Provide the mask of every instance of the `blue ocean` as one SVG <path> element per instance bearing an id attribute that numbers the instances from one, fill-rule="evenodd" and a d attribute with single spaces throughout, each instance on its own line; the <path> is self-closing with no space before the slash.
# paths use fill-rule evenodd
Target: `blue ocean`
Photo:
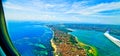
<path id="1" fill-rule="evenodd" d="M 22 22 L 7 22 L 7 26 L 10 37 L 14 45 L 19 52 L 22 56 L 53 56 L 53 50 L 51 46 L 50 39 L 51 39 L 53 34 L 51 30 L 45 26 L 41 24 L 31 24 L 24 22 L 26 23 Z"/>

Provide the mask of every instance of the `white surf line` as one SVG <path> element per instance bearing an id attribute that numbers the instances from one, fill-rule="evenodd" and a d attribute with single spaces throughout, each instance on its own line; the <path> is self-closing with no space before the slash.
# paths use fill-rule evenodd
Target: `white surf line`
<path id="1" fill-rule="evenodd" d="M 106 37 L 119 47 L 120 47 L 120 40 L 114 37 L 109 34 L 109 31 L 106 31 L 104 34 Z"/>
<path id="2" fill-rule="evenodd" d="M 75 31 L 75 30 L 70 28 L 66 28 L 66 29 L 71 31 Z"/>

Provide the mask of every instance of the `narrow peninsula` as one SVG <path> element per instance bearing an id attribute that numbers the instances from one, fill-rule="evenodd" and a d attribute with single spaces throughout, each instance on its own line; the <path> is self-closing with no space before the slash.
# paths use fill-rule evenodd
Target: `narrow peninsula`
<path id="1" fill-rule="evenodd" d="M 64 28 L 56 26 L 51 25 L 47 26 L 50 27 L 54 34 L 52 39 L 51 40 L 51 44 L 54 50 L 54 56 L 97 56 L 97 54 L 95 53 L 97 53 L 95 48 L 91 46 L 89 46 L 77 40 L 77 37 L 73 36 L 67 33 L 69 32 L 70 32 L 70 31 Z"/>

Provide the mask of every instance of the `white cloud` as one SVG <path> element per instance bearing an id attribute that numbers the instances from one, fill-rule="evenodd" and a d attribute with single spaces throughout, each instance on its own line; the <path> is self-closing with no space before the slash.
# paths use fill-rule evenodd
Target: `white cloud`
<path id="1" fill-rule="evenodd" d="M 83 9 L 87 7 L 86 4 L 90 1 L 82 1 L 78 2 L 75 2 L 71 5 L 70 10 L 69 10 L 64 13 L 78 13 L 78 11 Z"/>
<path id="2" fill-rule="evenodd" d="M 39 14 L 40 15 L 29 14 L 29 15 L 25 13 L 25 14 L 18 13 L 20 14 L 13 13 L 11 14 L 12 13 L 8 13 L 6 14 L 5 15 L 7 20 L 11 20 L 22 21 L 48 21 L 57 20 L 57 18 L 53 15 L 41 14 L 43 15 Z"/>
<path id="3" fill-rule="evenodd" d="M 3 6 L 8 9 L 17 10 L 25 11 L 29 11 L 34 12 L 32 11 L 37 12 L 41 12 L 46 11 L 44 12 L 48 11 L 46 12 L 51 11 L 65 11 L 66 10 L 66 6 L 68 6 L 68 4 L 67 3 L 63 3 L 59 4 L 58 2 L 58 4 L 54 3 L 50 4 L 52 3 L 44 3 L 44 2 L 40 0 L 34 0 L 36 1 L 33 0 L 20 2 L 20 1 L 13 2 L 15 1 L 13 0 L 14 1 L 10 0 L 12 1 L 8 1 L 4 3 L 3 2 Z M 53 0 L 53 2 L 54 2 L 54 1 Z"/>
<path id="4" fill-rule="evenodd" d="M 83 1 L 77 2 L 73 2 L 73 4 L 70 3 L 70 4 L 66 2 L 62 3 L 47 3 L 49 2 L 44 3 L 43 1 L 39 0 L 31 0 L 33 1 L 29 0 L 31 1 L 27 0 L 29 1 L 24 0 L 26 1 L 19 0 L 14 2 L 14 0 L 13 1 L 9 0 L 3 4 L 5 8 L 5 15 L 8 21 L 9 20 L 25 21 L 56 21 L 54 22 L 59 21 L 59 22 L 61 21 L 72 22 L 81 23 L 79 22 L 95 23 L 102 23 L 100 22 L 104 23 L 108 22 L 109 23 L 113 23 L 113 24 L 117 22 L 118 23 L 120 24 L 119 21 L 119 15 L 115 15 L 117 14 L 108 16 L 101 14 L 99 14 L 99 12 L 111 10 L 118 9 L 120 9 L 120 2 L 105 3 L 97 4 L 99 5 L 90 6 L 89 3 L 91 1 Z M 72 14 L 66 14 L 63 12 L 70 13 L 74 13 Z M 21 1 L 23 2 L 20 2 Z M 112 22 L 113 21 L 115 22 Z"/>
<path id="5" fill-rule="evenodd" d="M 15 4 L 13 4 L 10 2 L 5 2 L 3 5 L 5 8 L 17 10 L 22 10 L 27 11 L 31 11 L 31 9 L 26 7 Z"/>
<path id="6" fill-rule="evenodd" d="M 71 9 L 73 11 L 69 11 L 66 13 L 77 13 L 83 15 L 88 15 L 95 14 L 100 12 L 109 10 L 120 9 L 120 2 L 113 2 L 111 3 L 102 3 L 94 6 L 88 7 L 87 7 L 84 9 L 75 10 Z"/>

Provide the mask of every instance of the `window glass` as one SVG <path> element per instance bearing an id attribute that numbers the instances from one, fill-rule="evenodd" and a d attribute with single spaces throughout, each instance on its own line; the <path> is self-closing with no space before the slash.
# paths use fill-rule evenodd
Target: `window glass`
<path id="1" fill-rule="evenodd" d="M 120 1 L 118 0 L 3 0 L 2 2 L 3 4 L 4 12 L 7 25 L 7 29 L 13 44 L 22 56 L 82 56 L 108 56 L 119 56 L 120 50 L 120 6 Z"/>

